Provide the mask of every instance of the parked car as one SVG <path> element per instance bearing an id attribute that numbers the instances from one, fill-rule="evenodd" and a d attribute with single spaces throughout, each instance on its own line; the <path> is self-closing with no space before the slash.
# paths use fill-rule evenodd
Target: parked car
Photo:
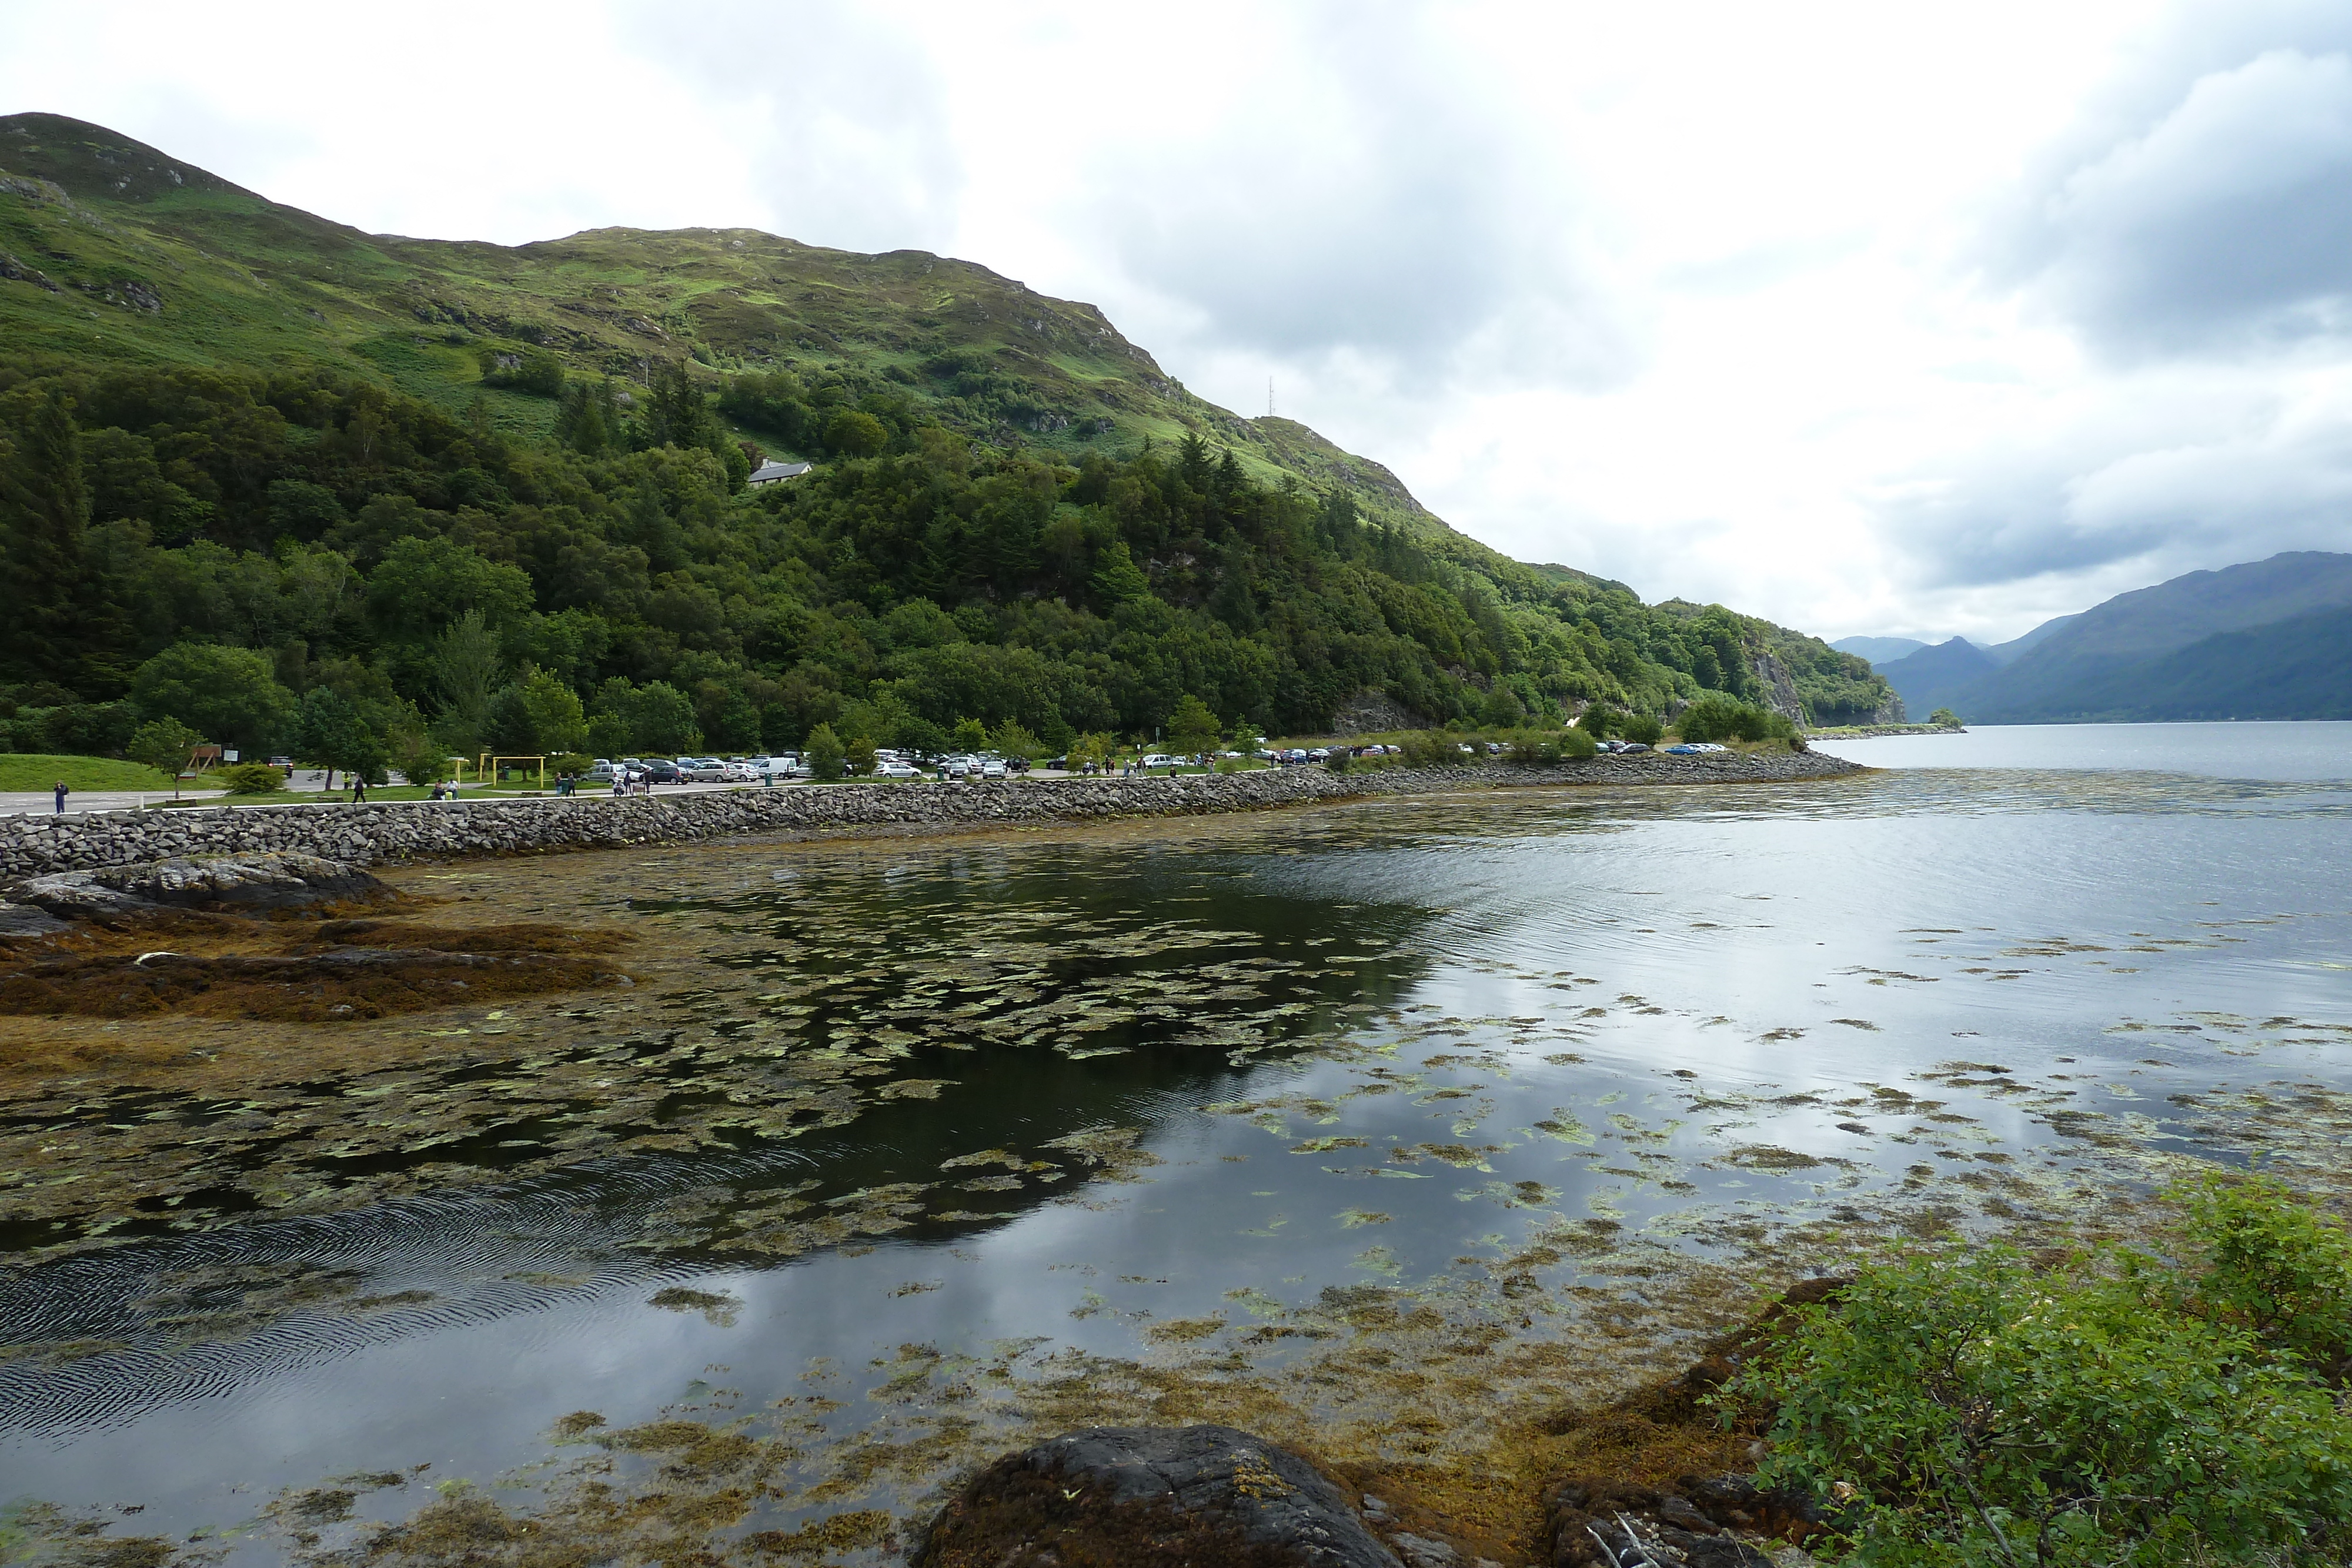
<path id="1" fill-rule="evenodd" d="M 674 762 L 662 759 L 648 759 L 636 772 L 651 784 L 677 784 L 684 781 L 683 774 Z"/>
<path id="2" fill-rule="evenodd" d="M 1172 755 L 1156 752 L 1146 754 L 1141 760 L 1141 765 L 1147 769 L 1157 768 L 1171 768 L 1177 765 L 1179 759 Z"/>
<path id="3" fill-rule="evenodd" d="M 583 776 L 583 780 L 593 783 L 609 785 L 615 777 L 614 765 L 610 760 L 599 758 L 594 760 Z"/>
<path id="4" fill-rule="evenodd" d="M 987 779 L 1004 779 L 1008 773 L 1007 764 L 1003 758 L 990 758 L 982 761 L 980 768 L 981 776 Z"/>
<path id="5" fill-rule="evenodd" d="M 892 779 L 916 779 L 920 777 L 920 770 L 910 764 L 896 758 L 878 759 L 875 771 L 875 777 Z"/>

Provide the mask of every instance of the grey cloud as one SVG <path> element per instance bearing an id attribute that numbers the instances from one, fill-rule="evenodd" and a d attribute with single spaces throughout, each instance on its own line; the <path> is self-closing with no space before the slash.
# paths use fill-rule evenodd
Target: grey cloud
<path id="1" fill-rule="evenodd" d="M 2077 327 L 2094 348 L 2111 359 L 2245 353 L 2352 330 L 2352 20 L 2341 6 L 2259 5 L 2230 9 L 2183 9 L 2085 109 L 1988 236 L 1995 278 L 2020 287 Z"/>
<path id="2" fill-rule="evenodd" d="M 2263 558 L 2287 549 L 2352 549 L 2352 431 L 2324 420 L 2204 443 L 2122 442 L 2106 434 L 2063 434 L 2042 449 L 1972 455 L 1957 480 L 1924 480 L 1879 499 L 1880 529 L 1918 588 L 1979 588 L 2055 574 L 2082 574 L 2138 559 L 2168 573 Z"/>
<path id="3" fill-rule="evenodd" d="M 698 87 L 722 112 L 745 120 L 755 197 L 764 205 L 776 230 L 808 243 L 866 251 L 947 247 L 953 240 L 964 177 L 947 110 L 946 86 L 918 42 L 880 17 L 853 7 L 738 1 L 696 9 L 692 27 L 679 27 L 672 17 L 632 11 L 622 25 L 640 54 Z"/>
<path id="4" fill-rule="evenodd" d="M 1196 139 L 1159 143 L 1151 153 L 1098 153 L 1082 162 L 1075 221 L 1096 229 L 1127 277 L 1194 318 L 1202 346 L 1314 364 L 1344 352 L 1391 360 L 1402 372 L 1408 395 L 1464 353 L 1486 364 L 1481 337 L 1497 337 L 1510 355 L 1538 360 L 1545 379 L 1603 385 L 1622 376 L 1631 355 L 1612 307 L 1583 262 L 1565 174 L 1479 83 L 1480 63 L 1461 57 L 1429 17 L 1368 11 L 1331 16 L 1293 57 L 1313 62 L 1306 80 L 1269 83 L 1267 97 Z"/>

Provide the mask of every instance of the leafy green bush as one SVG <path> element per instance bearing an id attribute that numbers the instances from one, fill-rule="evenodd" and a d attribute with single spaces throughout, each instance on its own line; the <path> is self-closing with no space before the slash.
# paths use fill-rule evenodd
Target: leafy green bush
<path id="1" fill-rule="evenodd" d="M 562 361 L 554 355 L 540 349 L 519 350 L 488 350 L 482 352 L 483 383 L 551 398 L 562 395 L 566 374 Z"/>
<path id="2" fill-rule="evenodd" d="M 1948 707 L 1937 707 L 1930 714 L 1928 723 L 1948 727 L 1960 727 L 1962 721 L 1955 711 Z"/>
<path id="3" fill-rule="evenodd" d="M 1608 738 L 1620 734 L 1628 716 L 1612 704 L 1597 701 L 1588 706 L 1576 721 L 1577 727 L 1597 739 Z"/>
<path id="4" fill-rule="evenodd" d="M 835 454 L 853 457 L 877 455 L 887 447 L 890 437 L 887 428 L 873 416 L 860 411 L 842 410 L 833 414 L 824 430 L 824 444 Z"/>
<path id="5" fill-rule="evenodd" d="M 226 793 L 233 795 L 254 795 L 272 792 L 283 787 L 286 776 L 280 769 L 264 763 L 247 762 L 231 765 L 214 771 L 211 777 L 221 783 Z"/>
<path id="6" fill-rule="evenodd" d="M 124 749 L 128 759 L 152 768 L 169 782 L 189 765 L 194 749 L 203 743 L 201 735 L 168 716 L 142 726 L 131 737 Z"/>
<path id="7" fill-rule="evenodd" d="M 1404 767 L 1429 768 L 1458 765 L 1465 759 L 1453 733 L 1437 730 L 1407 731 L 1401 738 L 1399 744 Z"/>
<path id="8" fill-rule="evenodd" d="M 844 775 L 848 752 L 830 724 L 820 724 L 808 735 L 804 747 L 805 756 L 814 779 L 824 782 L 837 779 Z"/>
<path id="9" fill-rule="evenodd" d="M 2215 1175 L 2179 1191 L 2190 1212 L 2198 1265 L 2177 1305 L 2182 1310 L 2242 1327 L 2341 1385 L 2352 1373 L 2352 1235 L 2294 1199 L 2286 1186 L 2266 1177 L 2228 1179 Z"/>
<path id="10" fill-rule="evenodd" d="M 1894 1568 L 2090 1568 L 2094 1564 L 2342 1563 L 2352 1532 L 2352 1424 L 2328 1378 L 2340 1368 L 2352 1296 L 2352 1241 L 2273 1183 L 2212 1183 L 2190 1195 L 2189 1242 L 2197 1269 L 2185 1275 L 2145 1256 L 2105 1250 L 2049 1270 L 2001 1247 L 1919 1255 L 1864 1270 L 1833 1306 L 1799 1309 L 1799 1325 L 1734 1382 L 1734 1397 L 1762 1398 L 1778 1407 L 1761 1484 L 1795 1486 L 1823 1500 L 1856 1560 Z"/>
<path id="11" fill-rule="evenodd" d="M 1689 705 L 1677 718 L 1675 727 L 1685 741 L 1706 742 L 1736 739 L 1751 742 L 1794 737 L 1794 725 L 1781 714 L 1712 693 Z"/>
<path id="12" fill-rule="evenodd" d="M 409 785 L 427 786 L 454 777 L 455 768 L 447 750 L 421 727 L 407 725 L 394 729 L 386 738 L 389 765 L 400 771 Z"/>
<path id="13" fill-rule="evenodd" d="M 1558 732 L 1528 730 L 1515 731 L 1507 739 L 1507 759 L 1522 767 L 1555 764 L 1564 759 L 1591 757 L 1597 752 L 1597 745 L 1592 734 L 1580 728 L 1570 728 Z"/>
<path id="14" fill-rule="evenodd" d="M 1618 727 L 1619 737 L 1630 742 L 1656 746 L 1663 737 L 1664 727 L 1655 716 L 1643 714 L 1627 716 Z"/>

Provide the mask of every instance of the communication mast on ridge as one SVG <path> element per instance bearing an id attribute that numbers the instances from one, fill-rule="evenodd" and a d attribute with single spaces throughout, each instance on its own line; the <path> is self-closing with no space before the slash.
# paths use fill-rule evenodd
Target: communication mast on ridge
<path id="1" fill-rule="evenodd" d="M 1273 379 L 1269 377 L 1267 417 L 1271 418 L 1275 416 L 1276 408 Z"/>

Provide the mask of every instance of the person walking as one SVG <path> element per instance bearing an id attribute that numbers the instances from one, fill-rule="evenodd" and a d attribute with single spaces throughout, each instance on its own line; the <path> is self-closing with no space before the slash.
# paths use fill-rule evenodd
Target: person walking
<path id="1" fill-rule="evenodd" d="M 55 803 L 55 814 L 64 815 L 67 797 L 70 792 L 69 787 L 62 780 L 58 780 L 53 786 Z"/>
<path id="2" fill-rule="evenodd" d="M 355 804 L 366 802 L 366 786 L 364 777 L 355 773 L 351 776 L 352 789 L 352 802 Z"/>

